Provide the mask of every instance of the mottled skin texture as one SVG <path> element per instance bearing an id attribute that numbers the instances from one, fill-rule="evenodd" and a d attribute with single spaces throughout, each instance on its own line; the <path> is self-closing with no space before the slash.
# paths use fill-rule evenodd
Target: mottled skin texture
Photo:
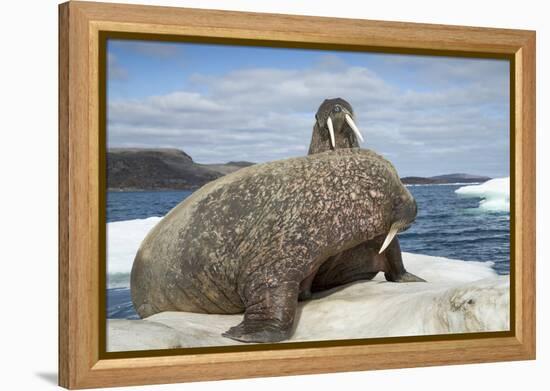
<path id="1" fill-rule="evenodd" d="M 382 254 L 378 254 L 385 237 L 386 232 L 383 235 L 360 244 L 355 247 L 329 258 L 320 268 L 318 272 L 310 280 L 303 283 L 303 289 L 300 295 L 301 301 L 310 298 L 312 292 L 328 289 L 358 280 L 369 280 L 375 277 L 378 272 L 384 272 L 385 277 L 388 281 L 399 282 L 415 282 L 424 280 L 406 271 L 403 263 L 399 241 L 396 236 L 389 246 Z M 346 111 L 355 121 L 353 109 L 350 103 L 340 98 L 334 99 L 326 99 L 320 106 L 315 116 L 316 120 L 313 129 L 312 138 L 309 150 L 309 155 L 337 149 L 348 148 L 359 148 L 359 143 L 354 133 L 344 119 Z M 329 131 L 326 125 L 329 115 L 333 121 L 335 136 L 335 149 L 330 143 Z"/>
<path id="2" fill-rule="evenodd" d="M 383 235 L 395 220 L 412 222 L 416 215 L 416 204 L 412 196 L 401 183 L 391 163 L 370 150 L 342 149 L 310 156 L 272 162 L 245 168 L 207 184 L 173 209 L 144 239 L 134 261 L 131 277 L 131 291 L 134 305 L 141 318 L 163 311 L 183 311 L 230 314 L 245 311 L 243 322 L 227 331 L 224 335 L 240 341 L 253 342 L 275 342 L 290 338 L 299 295 L 309 289 L 308 283 L 320 270 L 318 284 L 323 284 L 322 276 L 333 274 L 324 263 L 334 256 Z"/>

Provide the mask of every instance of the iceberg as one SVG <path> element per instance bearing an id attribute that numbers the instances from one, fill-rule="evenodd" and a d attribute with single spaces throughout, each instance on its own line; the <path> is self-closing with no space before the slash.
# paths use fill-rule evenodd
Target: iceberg
<path id="1" fill-rule="evenodd" d="M 479 205 L 479 209 L 487 211 L 499 211 L 508 212 L 510 208 L 509 194 L 510 192 L 510 177 L 492 179 L 479 185 L 463 186 L 454 191 L 456 194 L 462 197 L 471 198 L 481 198 Z"/>

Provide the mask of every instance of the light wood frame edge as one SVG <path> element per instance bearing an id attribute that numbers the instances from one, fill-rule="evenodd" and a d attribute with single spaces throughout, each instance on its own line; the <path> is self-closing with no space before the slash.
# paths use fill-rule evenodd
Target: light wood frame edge
<path id="1" fill-rule="evenodd" d="M 535 359 L 535 32 L 528 31 L 295 16 L 82 2 L 71 2 L 59 5 L 59 347 L 59 385 L 69 388 L 82 388 L 300 374 L 529 359 Z M 515 115 L 516 175 L 515 190 L 516 236 L 515 257 L 516 325 L 514 337 L 430 342 L 423 342 L 251 352 L 203 354 L 181 356 L 99 360 L 98 345 L 98 223 L 97 219 L 98 157 L 97 43 L 100 30 L 143 32 L 319 43 L 343 43 L 375 47 L 501 53 L 512 54 L 515 60 Z"/>

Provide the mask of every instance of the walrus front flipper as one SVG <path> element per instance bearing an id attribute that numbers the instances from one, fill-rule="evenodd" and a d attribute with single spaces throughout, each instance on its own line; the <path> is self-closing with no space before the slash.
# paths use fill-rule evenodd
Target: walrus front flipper
<path id="1" fill-rule="evenodd" d="M 404 273 L 404 274 L 399 277 L 397 278 L 399 279 L 392 281 L 395 282 L 425 282 L 427 281 L 411 273 L 407 272 Z"/>
<path id="2" fill-rule="evenodd" d="M 291 336 L 296 312 L 299 290 L 299 282 L 288 282 L 275 286 L 261 286 L 255 285 L 247 290 L 246 307 L 244 319 L 239 325 L 232 327 L 221 335 L 242 342 L 279 342 L 287 339 Z"/>
<path id="3" fill-rule="evenodd" d="M 426 282 L 425 280 L 406 271 L 403 262 L 398 238 L 397 235 L 383 252 L 386 258 L 386 269 L 384 274 L 387 281 L 396 282 Z"/>

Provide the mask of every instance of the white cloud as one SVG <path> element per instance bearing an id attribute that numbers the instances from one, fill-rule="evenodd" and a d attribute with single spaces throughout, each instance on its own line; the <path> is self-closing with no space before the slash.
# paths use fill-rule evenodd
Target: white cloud
<path id="1" fill-rule="evenodd" d="M 402 175 L 425 175 L 458 171 L 494 175 L 507 172 L 508 141 L 508 79 L 500 63 L 492 61 L 453 61 L 446 59 L 423 59 L 408 62 L 401 57 L 391 56 L 396 61 L 388 63 L 389 69 L 409 69 L 432 88 L 419 91 L 408 87 L 404 88 L 383 78 L 368 68 L 348 65 L 335 56 L 324 56 L 319 63 L 308 69 L 294 70 L 270 68 L 241 69 L 215 77 L 198 74 L 190 76 L 189 90 L 135 100 L 109 101 L 108 124 L 109 146 L 168 146 L 181 148 L 199 162 L 209 163 L 237 160 L 265 161 L 306 154 L 309 144 L 315 111 L 324 98 L 342 97 L 351 103 L 356 113 L 358 123 L 366 137 L 365 147 L 386 151 Z"/>

